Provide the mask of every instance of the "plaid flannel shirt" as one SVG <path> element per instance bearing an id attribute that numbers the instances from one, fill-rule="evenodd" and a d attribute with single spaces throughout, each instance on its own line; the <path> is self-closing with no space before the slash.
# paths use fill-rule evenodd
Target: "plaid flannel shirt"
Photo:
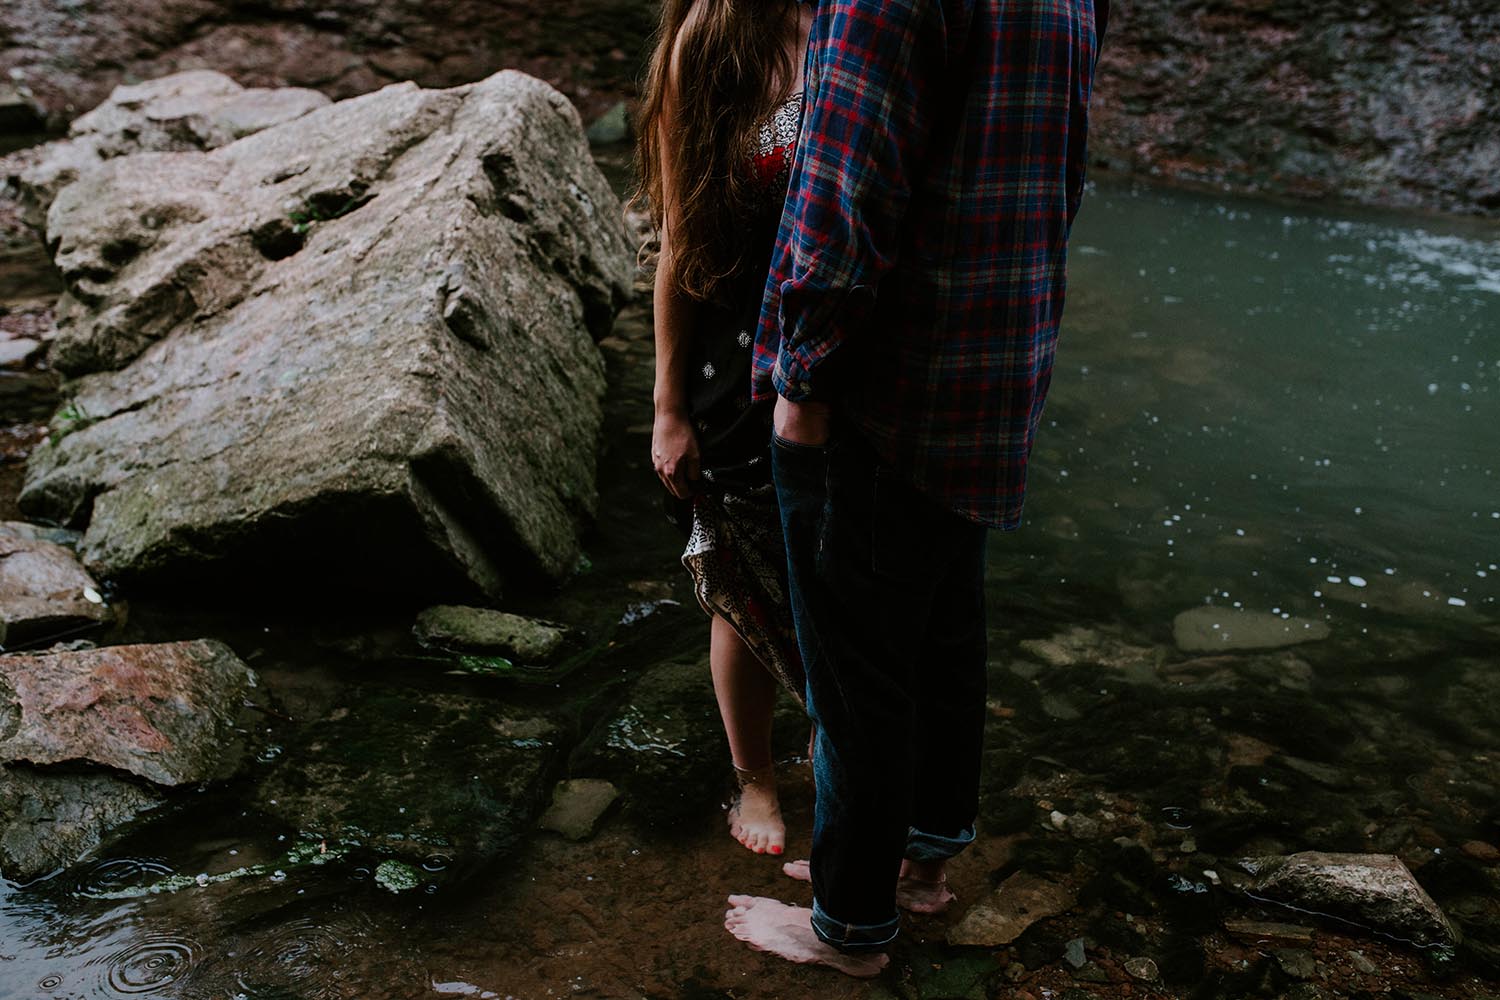
<path id="1" fill-rule="evenodd" d="M 882 458 L 929 494 L 970 519 L 1008 530 L 1019 523 L 1027 466 L 1050 378 L 1064 297 L 1067 237 L 1083 191 L 1088 99 L 1109 0 L 818 0 L 807 58 L 805 115 L 757 334 L 752 385 L 755 399 L 830 400 L 865 433 Z"/>

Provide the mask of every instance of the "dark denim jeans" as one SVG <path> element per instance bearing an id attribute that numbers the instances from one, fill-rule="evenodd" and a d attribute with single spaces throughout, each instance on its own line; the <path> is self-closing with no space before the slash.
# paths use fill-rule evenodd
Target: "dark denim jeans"
<path id="1" fill-rule="evenodd" d="M 840 428 L 829 446 L 819 448 L 774 439 L 771 460 L 788 550 L 791 602 L 807 676 L 808 713 L 817 726 L 814 760 L 817 794 L 811 861 L 814 896 L 814 929 L 822 940 L 844 951 L 881 950 L 895 937 L 899 926 L 894 890 L 902 857 L 935 861 L 954 855 L 974 839 L 985 706 L 987 654 L 983 588 L 986 528 L 965 520 L 913 488 L 880 462 L 856 432 Z"/>

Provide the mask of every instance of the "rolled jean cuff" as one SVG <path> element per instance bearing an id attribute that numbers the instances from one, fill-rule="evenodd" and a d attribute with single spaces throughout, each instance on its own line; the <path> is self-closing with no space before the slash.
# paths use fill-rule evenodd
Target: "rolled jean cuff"
<path id="1" fill-rule="evenodd" d="M 898 935 L 900 919 L 898 914 L 886 922 L 872 925 L 849 924 L 831 918 L 821 907 L 818 901 L 814 899 L 811 923 L 817 937 L 840 952 L 851 953 L 882 951 Z"/>
<path id="2" fill-rule="evenodd" d="M 914 827 L 909 828 L 907 845 L 904 857 L 909 860 L 923 862 L 943 861 L 956 856 L 976 839 L 976 828 L 972 825 L 952 837 L 923 832 Z"/>

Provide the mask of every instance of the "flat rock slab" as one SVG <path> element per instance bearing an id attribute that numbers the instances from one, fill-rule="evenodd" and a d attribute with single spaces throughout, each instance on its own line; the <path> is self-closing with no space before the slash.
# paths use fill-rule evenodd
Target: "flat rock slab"
<path id="1" fill-rule="evenodd" d="M 164 800 L 162 795 L 124 778 L 108 773 L 85 774 L 41 772 L 25 766 L 0 765 L 0 878 L 23 883 L 80 860 L 99 848 L 108 834 Z"/>
<path id="2" fill-rule="evenodd" d="M 1173 631 L 1177 646 L 1184 651 L 1199 652 L 1276 648 L 1325 639 L 1330 635 L 1329 625 L 1315 620 L 1295 617 L 1284 619 L 1275 614 L 1205 605 L 1182 612 L 1174 618 Z"/>
<path id="3" fill-rule="evenodd" d="M 392 852 L 412 864 L 440 854 L 449 871 L 470 870 L 506 853 L 534 829 L 564 755 L 561 730 L 553 721 L 491 699 L 395 687 L 371 686 L 351 691 L 345 703 L 305 726 L 286 746 L 254 793 L 256 804 L 311 837 Z"/>
<path id="4" fill-rule="evenodd" d="M 1433 901 L 1400 859 L 1394 856 L 1305 852 L 1283 857 L 1279 856 L 1253 859 L 1240 863 L 1254 878 L 1246 888 L 1251 895 L 1312 913 L 1335 917 L 1393 937 L 1423 945 L 1456 943 L 1459 936 L 1440 907 Z"/>
<path id="5" fill-rule="evenodd" d="M 1064 913 L 1075 904 L 1076 897 L 1072 890 L 1025 872 L 1018 872 L 1010 877 L 987 898 L 974 905 L 948 933 L 948 942 L 953 945 L 996 947 L 1012 943 L 1037 921 Z"/>
<path id="6" fill-rule="evenodd" d="M 601 779 L 580 778 L 561 781 L 555 787 L 551 804 L 537 824 L 541 829 L 557 832 L 569 840 L 582 841 L 592 837 L 604 815 L 619 797 L 619 792 L 612 783 Z"/>
<path id="7" fill-rule="evenodd" d="M 1226 920 L 1224 924 L 1225 930 L 1235 937 L 1250 943 L 1265 942 L 1276 944 L 1290 944 L 1301 945 L 1312 944 L 1313 932 L 1311 927 L 1283 923 L 1251 920 Z"/>
<path id="8" fill-rule="evenodd" d="M 80 761 L 115 768 L 163 785 L 174 786 L 226 777 L 239 763 L 232 731 L 244 694 L 255 682 L 253 673 L 226 645 L 213 639 L 178 643 L 132 645 L 79 650 L 0 656 L 0 762 L 24 762 L 41 765 Z"/>
<path id="9" fill-rule="evenodd" d="M 560 624 L 484 608 L 450 605 L 427 608 L 418 615 L 413 634 L 425 644 L 452 651 L 504 656 L 527 664 L 547 664 L 555 658 L 567 635 L 567 627 Z"/>
<path id="10" fill-rule="evenodd" d="M 50 361 L 70 378 L 48 442 L 32 452 L 20 501 L 27 516 L 83 528 L 83 561 L 100 576 L 196 587 L 274 577 L 279 587 L 380 593 L 501 593 L 510 578 L 561 580 L 577 566 L 580 532 L 593 516 L 604 369 L 596 344 L 629 296 L 633 262 L 618 201 L 590 156 L 577 113 L 558 91 L 524 74 L 510 71 L 445 91 L 402 84 L 310 111 L 208 151 L 137 152 L 95 162 L 58 191 L 47 212 L 46 235 L 64 284 Z"/>
<path id="11" fill-rule="evenodd" d="M 0 646 L 17 644 L 49 636 L 70 636 L 80 631 L 113 621 L 113 613 L 103 600 L 97 583 L 70 550 L 58 544 L 0 522 Z"/>

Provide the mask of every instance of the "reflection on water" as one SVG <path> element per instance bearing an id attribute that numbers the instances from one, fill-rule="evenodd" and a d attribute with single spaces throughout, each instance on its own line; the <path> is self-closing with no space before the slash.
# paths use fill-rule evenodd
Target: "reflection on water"
<path id="1" fill-rule="evenodd" d="M 1499 607 L 1500 564 L 1500 241 L 1480 226 L 1311 211 L 1099 182 L 1077 226 L 1069 310 L 1023 531 L 991 539 L 991 698 L 980 842 L 953 867 L 952 883 L 966 905 L 1019 869 L 1070 884 L 1078 906 L 991 955 L 944 949 L 942 921 L 915 922 L 896 955 L 892 979 L 906 997 L 961 971 L 991 996 L 1021 981 L 1035 994 L 1073 982 L 1062 955 L 1081 937 L 1104 975 L 1126 983 L 1125 961 L 1150 962 L 1179 994 L 1210 980 L 1224 996 L 1286 986 L 1263 952 L 1214 935 L 1248 904 L 1225 893 L 1218 873 L 1241 856 L 1311 849 L 1398 853 L 1468 934 L 1462 975 L 1500 976 L 1500 801 Z M 436 852 L 410 871 L 422 889 L 392 894 L 375 877 L 383 858 L 357 846 L 320 864 L 294 865 L 299 834 L 244 808 L 252 793 L 236 785 L 184 804 L 100 858 L 27 887 L 0 886 L 0 997 L 620 997 L 863 996 L 866 987 L 771 963 L 727 945 L 719 922 L 726 893 L 745 890 L 805 901 L 768 860 L 748 855 L 723 835 L 718 789 L 701 787 L 703 750 L 617 693 L 653 663 L 700 657 L 708 633 L 679 577 L 676 534 L 661 520 L 645 452 L 650 421 L 650 333 L 638 312 L 625 318 L 610 354 L 613 391 L 591 570 L 562 592 L 519 608 L 623 638 L 555 691 L 538 688 L 608 752 L 658 761 L 622 778 L 624 807 L 593 842 L 538 839 L 493 870 L 451 879 L 455 859 Z M 1327 638 L 1283 649 L 1188 653 L 1173 636 L 1177 615 L 1205 604 L 1282 626 L 1298 617 L 1327 625 Z M 1320 929 L 1320 957 L 1340 987 L 1426 976 L 1411 954 Z M 282 670 L 257 668 L 288 704 L 327 704 L 344 678 L 302 643 L 282 640 Z M 795 850 L 806 846 L 811 790 L 806 765 L 796 765 L 785 797 Z M 260 768 L 299 753 L 309 735 L 288 729 L 258 740 Z M 1348 968 L 1347 948 L 1382 961 L 1372 979 Z M 780 731 L 790 761 L 806 736 Z M 703 675 L 697 715 L 714 712 Z M 279 642 L 257 624 L 254 648 Z"/>
<path id="2" fill-rule="evenodd" d="M 1099 582 L 1103 571 L 1123 572 L 1155 582 L 1126 593 L 1143 609 L 1204 602 L 1323 617 L 1358 630 L 1400 614 L 1461 624 L 1500 618 L 1494 567 L 1500 555 L 1500 245 L 1491 230 L 1454 223 L 1445 230 L 1399 228 L 1380 218 L 1338 219 L 1277 205 L 1258 205 L 1099 184 L 1077 226 L 1069 312 L 1029 510 L 1033 527 L 996 550 L 1082 564 L 1074 582 Z"/>

